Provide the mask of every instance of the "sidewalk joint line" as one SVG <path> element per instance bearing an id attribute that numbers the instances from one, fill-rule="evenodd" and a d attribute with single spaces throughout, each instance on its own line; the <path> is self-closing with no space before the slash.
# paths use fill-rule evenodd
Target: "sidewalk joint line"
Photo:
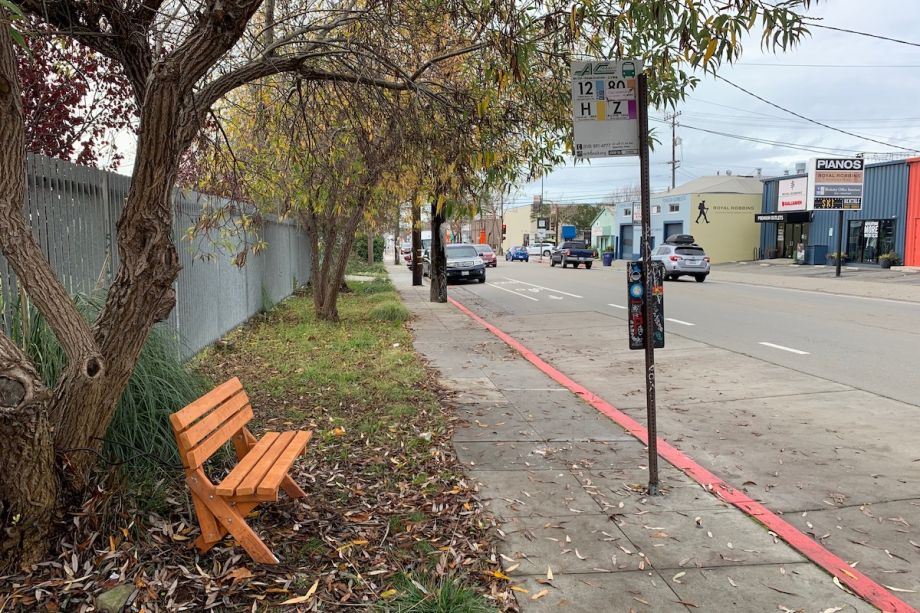
<path id="1" fill-rule="evenodd" d="M 811 538 L 762 504 L 726 482 L 666 441 L 659 438 L 658 443 L 659 456 L 690 477 L 715 496 L 744 512 L 753 519 L 759 522 L 793 548 L 841 582 L 870 604 L 890 613 L 920 613 L 881 585 Z M 448 301 L 465 314 L 504 341 L 540 370 L 593 406 L 643 443 L 648 444 L 648 432 L 646 427 L 573 380 L 542 359 L 516 339 L 474 313 L 463 304 L 448 296 Z"/>

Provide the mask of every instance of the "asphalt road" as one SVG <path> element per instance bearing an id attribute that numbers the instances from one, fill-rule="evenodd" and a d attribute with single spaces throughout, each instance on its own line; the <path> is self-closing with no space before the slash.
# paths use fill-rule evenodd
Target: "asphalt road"
<path id="1" fill-rule="evenodd" d="M 721 282 L 716 268 L 704 284 L 687 279 L 665 283 L 666 336 L 677 335 L 920 407 L 920 367 L 916 364 L 920 345 L 920 303 Z M 616 261 L 612 267 L 601 267 L 599 261 L 591 270 L 552 268 L 533 259 L 529 263 L 500 261 L 497 268 L 489 270 L 486 285 L 470 284 L 463 287 L 497 308 L 522 315 L 545 314 L 549 328 L 556 317 L 578 317 L 577 313 L 596 312 L 612 317 L 612 325 L 626 325 L 625 263 Z"/>

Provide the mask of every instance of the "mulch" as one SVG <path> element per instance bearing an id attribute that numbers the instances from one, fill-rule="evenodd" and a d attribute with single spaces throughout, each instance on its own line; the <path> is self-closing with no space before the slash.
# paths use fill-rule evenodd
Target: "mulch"
<path id="1" fill-rule="evenodd" d="M 112 479 L 103 479 L 81 508 L 62 519 L 62 530 L 51 557 L 19 574 L 0 577 L 0 611 L 93 611 L 97 595 L 123 583 L 135 586 L 125 611 L 262 610 L 284 604 L 302 611 L 348 610 L 397 597 L 401 573 L 434 581 L 441 577 L 456 577 L 483 593 L 498 610 L 516 611 L 516 605 L 491 540 L 493 521 L 478 502 L 472 484 L 464 478 L 451 446 L 451 418 L 422 412 L 403 427 L 391 427 L 388 436 L 371 438 L 329 426 L 332 419 L 324 410 L 311 414 L 307 424 L 291 424 L 286 410 L 271 410 L 309 404 L 309 397 L 261 398 L 257 393 L 251 398 L 263 428 L 312 427 L 322 452 L 308 451 L 292 475 L 310 495 L 304 500 L 286 500 L 258 507 L 249 522 L 283 562 L 273 567 L 256 564 L 229 538 L 202 556 L 191 545 L 199 533 L 181 477 L 173 474 L 159 485 L 168 490 L 169 514 L 143 513 L 121 496 Z M 210 374 L 215 381 L 239 374 L 243 380 L 253 365 L 236 356 L 225 356 Z M 412 446 L 410 440 L 420 436 L 431 445 Z M 350 407 L 337 407 L 338 417 Z"/>

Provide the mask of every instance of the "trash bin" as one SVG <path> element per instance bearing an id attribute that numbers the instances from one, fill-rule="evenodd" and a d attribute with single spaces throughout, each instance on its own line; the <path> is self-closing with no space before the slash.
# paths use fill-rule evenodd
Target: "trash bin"
<path id="1" fill-rule="evenodd" d="M 805 264 L 814 265 L 824 264 L 825 262 L 828 251 L 827 245 L 809 245 L 806 248 Z"/>
<path id="2" fill-rule="evenodd" d="M 602 257 L 602 262 L 603 266 L 611 266 L 615 256 L 614 252 L 603 252 Z"/>

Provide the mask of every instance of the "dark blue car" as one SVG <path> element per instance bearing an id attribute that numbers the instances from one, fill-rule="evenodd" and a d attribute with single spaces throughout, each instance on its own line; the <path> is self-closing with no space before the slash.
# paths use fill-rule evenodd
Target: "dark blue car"
<path id="1" fill-rule="evenodd" d="M 529 255 L 527 251 L 524 247 L 518 246 L 514 246 L 509 249 L 506 253 L 506 261 L 512 261 L 520 260 L 525 262 L 529 262 Z"/>

